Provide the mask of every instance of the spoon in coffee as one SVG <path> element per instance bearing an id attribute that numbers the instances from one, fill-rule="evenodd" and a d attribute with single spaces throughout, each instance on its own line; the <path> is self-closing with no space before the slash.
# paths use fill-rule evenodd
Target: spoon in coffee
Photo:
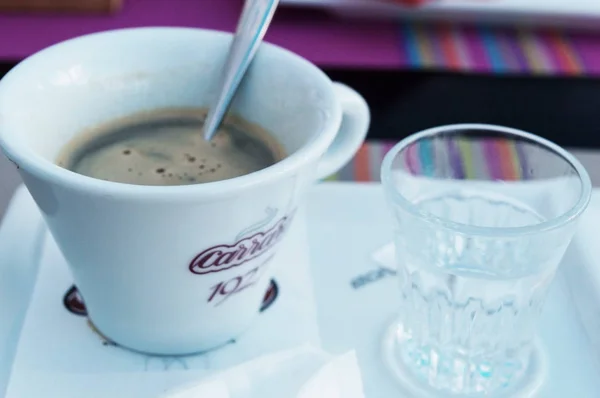
<path id="1" fill-rule="evenodd" d="M 204 140 L 211 141 L 233 97 L 265 34 L 271 21 L 279 0 L 246 0 L 236 30 L 225 64 L 224 72 L 221 78 L 218 94 L 214 102 L 210 107 L 204 126 Z"/>

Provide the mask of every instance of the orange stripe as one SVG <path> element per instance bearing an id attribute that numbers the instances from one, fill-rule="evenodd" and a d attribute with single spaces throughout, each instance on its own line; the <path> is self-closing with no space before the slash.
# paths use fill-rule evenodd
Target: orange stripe
<path id="1" fill-rule="evenodd" d="M 502 178 L 506 180 L 516 180 L 517 176 L 515 172 L 514 157 L 514 153 L 512 145 L 512 141 L 504 140 L 497 140 L 498 154 L 500 158 L 500 168 L 502 171 Z"/>
<path id="2" fill-rule="evenodd" d="M 461 63 L 454 44 L 452 37 L 452 27 L 449 25 L 445 25 L 440 27 L 439 34 L 441 38 L 441 48 L 445 59 L 449 67 L 456 69 L 460 68 Z"/>
<path id="3" fill-rule="evenodd" d="M 537 38 L 530 30 L 524 29 L 520 29 L 518 35 L 518 39 L 521 46 L 530 70 L 536 74 L 547 74 L 549 65 L 541 47 L 539 46 Z"/>
<path id="4" fill-rule="evenodd" d="M 566 41 L 564 36 L 558 32 L 554 32 L 550 35 L 550 39 L 557 48 L 556 51 L 556 55 L 561 66 L 562 67 L 568 70 L 568 72 L 578 74 L 582 72 L 581 66 L 574 51 L 567 41 Z"/>
<path id="5" fill-rule="evenodd" d="M 365 182 L 370 181 L 369 159 L 368 148 L 365 142 L 359 149 L 355 157 L 354 162 L 354 177 L 355 181 L 360 182 Z"/>
<path id="6" fill-rule="evenodd" d="M 427 33 L 427 30 L 422 26 L 417 25 L 414 29 L 415 29 L 415 35 L 418 49 L 421 59 L 423 66 L 435 66 L 435 58 L 433 46 Z"/>

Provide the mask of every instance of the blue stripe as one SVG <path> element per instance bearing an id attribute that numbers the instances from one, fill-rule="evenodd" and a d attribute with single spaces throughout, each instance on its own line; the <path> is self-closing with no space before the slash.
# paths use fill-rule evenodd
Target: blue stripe
<path id="1" fill-rule="evenodd" d="M 481 28 L 480 30 L 481 38 L 483 43 L 491 66 L 494 71 L 499 72 L 504 71 L 506 68 L 500 49 L 498 45 L 496 36 L 487 28 Z"/>
<path id="2" fill-rule="evenodd" d="M 403 37 L 409 61 L 411 66 L 420 66 L 420 54 L 417 39 L 415 34 L 414 27 L 410 24 L 403 24 L 402 28 Z"/>
<path id="3" fill-rule="evenodd" d="M 435 176 L 435 170 L 433 148 L 431 140 L 426 138 L 420 141 L 418 146 L 418 150 L 419 158 L 421 165 L 421 172 L 426 176 Z"/>

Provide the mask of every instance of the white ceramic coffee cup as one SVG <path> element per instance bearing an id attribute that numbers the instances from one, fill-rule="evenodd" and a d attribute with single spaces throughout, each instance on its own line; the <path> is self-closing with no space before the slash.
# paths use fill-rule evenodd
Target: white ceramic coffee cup
<path id="1" fill-rule="evenodd" d="M 348 87 L 332 82 L 319 69 L 301 57 L 273 45 L 262 45 L 233 103 L 232 111 L 270 131 L 286 149 L 290 156 L 266 169 L 233 179 L 196 185 L 159 187 L 113 183 L 76 174 L 53 164 L 60 149 L 72 138 L 90 126 L 140 111 L 169 107 L 206 107 L 216 94 L 217 82 L 232 36 L 222 32 L 181 28 L 143 28 L 112 31 L 81 37 L 52 46 L 24 60 L 0 81 L 0 144 L 7 157 L 16 164 L 25 183 L 42 212 L 50 230 L 70 267 L 91 319 L 100 332 L 120 345 L 136 350 L 160 354 L 180 354 L 198 352 L 218 346 L 241 334 L 257 316 L 275 264 L 270 261 L 307 189 L 316 180 L 336 171 L 352 157 L 366 136 L 370 113 L 364 99 Z"/>

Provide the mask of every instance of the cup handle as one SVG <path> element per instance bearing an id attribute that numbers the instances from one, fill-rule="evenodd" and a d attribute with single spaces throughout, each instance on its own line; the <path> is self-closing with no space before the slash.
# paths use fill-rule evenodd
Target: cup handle
<path id="1" fill-rule="evenodd" d="M 317 177 L 321 179 L 333 174 L 343 167 L 353 157 L 360 147 L 364 140 L 368 131 L 370 120 L 370 113 L 368 105 L 362 96 L 354 90 L 344 84 L 333 82 L 334 91 L 341 105 L 342 111 L 342 121 L 338 132 L 334 140 L 328 149 L 322 157 L 317 172 Z"/>

